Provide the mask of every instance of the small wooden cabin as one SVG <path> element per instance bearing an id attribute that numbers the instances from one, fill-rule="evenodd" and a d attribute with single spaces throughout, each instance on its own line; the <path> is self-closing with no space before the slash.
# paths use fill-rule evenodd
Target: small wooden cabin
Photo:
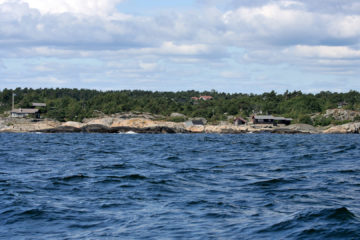
<path id="1" fill-rule="evenodd" d="M 195 119 L 191 119 L 185 122 L 185 126 L 188 127 L 196 125 L 205 125 L 207 123 L 206 119 L 201 118 L 197 118 Z"/>
<path id="2" fill-rule="evenodd" d="M 40 113 L 38 109 L 25 109 L 19 108 L 21 109 L 14 109 L 10 112 L 11 116 L 11 117 L 16 118 L 23 118 L 27 117 L 40 118 Z"/>
<path id="3" fill-rule="evenodd" d="M 234 125 L 236 125 L 237 126 L 246 124 L 247 121 L 244 119 L 240 117 L 236 117 L 234 120 Z"/>

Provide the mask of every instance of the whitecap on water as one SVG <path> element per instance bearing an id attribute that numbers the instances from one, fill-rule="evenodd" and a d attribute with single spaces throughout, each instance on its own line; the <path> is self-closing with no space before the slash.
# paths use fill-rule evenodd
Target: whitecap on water
<path id="1" fill-rule="evenodd" d="M 126 131 L 128 132 L 123 133 L 125 132 L 119 132 L 119 134 L 139 134 L 133 131 Z"/>

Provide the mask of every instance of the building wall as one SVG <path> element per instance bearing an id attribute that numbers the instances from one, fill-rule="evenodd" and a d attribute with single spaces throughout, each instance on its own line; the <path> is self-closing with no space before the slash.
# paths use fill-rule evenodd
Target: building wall
<path id="1" fill-rule="evenodd" d="M 23 118 L 28 116 L 30 114 L 24 113 L 11 113 L 11 117 L 16 118 Z"/>

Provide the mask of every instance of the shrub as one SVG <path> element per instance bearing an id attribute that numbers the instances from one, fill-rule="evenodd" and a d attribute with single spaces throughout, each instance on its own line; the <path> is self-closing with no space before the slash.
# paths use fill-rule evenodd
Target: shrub
<path id="1" fill-rule="evenodd" d="M 314 125 L 317 126 L 327 126 L 331 124 L 334 120 L 333 118 L 318 117 L 314 119 Z"/>
<path id="2" fill-rule="evenodd" d="M 169 121 L 174 122 L 183 122 L 187 119 L 186 118 L 182 117 L 171 117 L 170 116 Z"/>
<path id="3" fill-rule="evenodd" d="M 312 125 L 313 125 L 313 122 L 309 115 L 304 115 L 299 118 L 299 123 L 307 124 Z"/>

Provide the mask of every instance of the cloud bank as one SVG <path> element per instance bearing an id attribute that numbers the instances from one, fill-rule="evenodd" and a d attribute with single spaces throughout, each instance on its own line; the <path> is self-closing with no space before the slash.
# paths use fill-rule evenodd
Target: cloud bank
<path id="1" fill-rule="evenodd" d="M 359 88 L 360 38 L 360 4 L 355 1 L 281 1 L 249 0 L 235 1 L 228 0 L 224 1 L 211 0 L 194 2 L 189 10 L 163 10 L 150 15 L 146 14 L 130 14 L 121 10 L 125 0 L 55 0 L 50 2 L 37 0 L 0 0 L 0 87 L 74 87 L 108 89 L 148 89 L 152 90 L 217 89 L 221 91 L 258 92 L 276 90 L 280 92 L 287 90 L 319 91 L 323 90 L 342 91 Z"/>

